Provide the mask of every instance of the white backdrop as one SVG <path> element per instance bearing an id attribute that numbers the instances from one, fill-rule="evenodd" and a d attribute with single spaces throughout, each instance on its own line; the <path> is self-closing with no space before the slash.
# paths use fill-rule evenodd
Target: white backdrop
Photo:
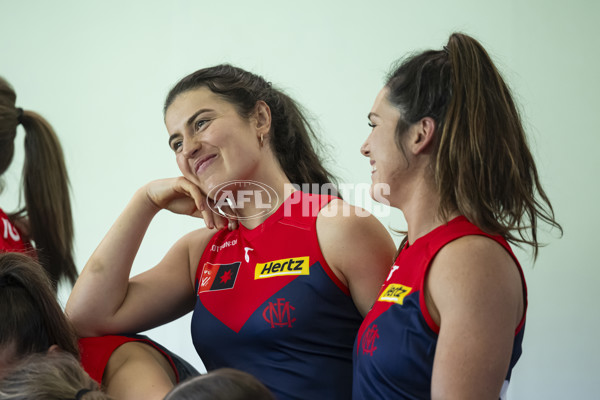
<path id="1" fill-rule="evenodd" d="M 600 347 L 596 338 L 600 325 L 596 294 L 600 276 L 595 250 L 600 167 L 596 153 L 600 143 L 599 82 L 597 75 L 600 2 L 580 0 L 566 2 L 542 0 L 468 1 L 315 1 L 292 2 L 280 1 L 86 1 L 0 0 L 0 74 L 10 81 L 18 92 L 18 105 L 42 113 L 56 128 L 64 147 L 71 178 L 76 229 L 76 259 L 80 269 L 137 187 L 152 179 L 177 175 L 178 170 L 169 148 L 161 111 L 165 94 L 179 78 L 199 68 L 226 61 L 263 75 L 302 103 L 314 116 L 324 141 L 330 145 L 331 166 L 344 183 L 370 183 L 370 167 L 358 150 L 369 131 L 366 116 L 391 62 L 409 51 L 442 47 L 451 31 L 460 30 L 477 37 L 488 49 L 512 87 L 521 106 L 544 183 L 566 233 L 561 240 L 552 234 L 541 234 L 550 245 L 542 250 L 534 268 L 528 253 L 519 252 L 531 292 L 523 356 L 515 371 L 510 392 L 512 399 L 597 399 L 596 379 L 600 372 Z M 199 220 L 171 215 L 162 212 L 153 223 L 134 266 L 134 274 L 152 266 L 181 235 L 204 224 Z M 151 331 L 150 335 L 202 368 L 190 341 L 189 316 Z M 16 206 L 21 153 L 20 145 L 16 161 L 6 177 L 8 187 L 0 197 L 1 207 L 9 211 Z M 386 227 L 403 228 L 405 223 L 399 211 L 381 218 Z M 61 298 L 65 301 L 69 288 L 62 287 Z"/>

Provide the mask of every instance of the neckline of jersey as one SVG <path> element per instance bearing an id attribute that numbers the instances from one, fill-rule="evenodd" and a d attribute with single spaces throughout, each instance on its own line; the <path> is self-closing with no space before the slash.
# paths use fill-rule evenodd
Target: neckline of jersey
<path id="1" fill-rule="evenodd" d="M 279 221 L 284 217 L 284 211 L 288 208 L 287 203 L 292 201 L 297 202 L 297 196 L 303 196 L 303 192 L 299 190 L 296 190 L 290 194 L 271 215 L 268 216 L 266 220 L 254 228 L 250 229 L 246 227 L 241 223 L 240 223 L 238 228 L 243 234 L 249 238 L 255 237 L 259 235 L 263 232 L 269 227 L 273 225 Z"/>

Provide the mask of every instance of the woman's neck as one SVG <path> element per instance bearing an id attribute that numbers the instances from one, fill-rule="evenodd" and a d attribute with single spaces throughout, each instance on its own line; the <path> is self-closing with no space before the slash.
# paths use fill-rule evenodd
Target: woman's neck
<path id="1" fill-rule="evenodd" d="M 283 204 L 283 203 L 295 190 L 292 185 L 284 174 L 275 174 L 277 175 L 257 178 L 249 183 L 244 187 L 239 188 L 235 194 L 238 201 L 238 206 L 235 211 L 239 218 L 239 222 L 249 229 L 253 229 L 261 224 Z"/>
<path id="2" fill-rule="evenodd" d="M 402 205 L 398 207 L 402 210 L 407 223 L 408 243 L 412 245 L 416 240 L 432 231 L 439 226 L 444 224 L 459 215 L 458 211 L 449 212 L 446 220 L 441 217 L 439 211 L 440 201 L 440 197 L 434 185 L 423 180 L 413 188 L 409 199 Z"/>

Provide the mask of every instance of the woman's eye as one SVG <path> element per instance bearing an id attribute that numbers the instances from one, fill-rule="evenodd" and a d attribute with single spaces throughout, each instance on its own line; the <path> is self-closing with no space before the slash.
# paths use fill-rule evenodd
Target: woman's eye
<path id="1" fill-rule="evenodd" d="M 374 128 L 377 126 L 371 122 L 368 122 L 368 126 L 372 128 Z"/>
<path id="2" fill-rule="evenodd" d="M 176 142 L 172 142 L 171 147 L 173 151 L 177 152 L 182 146 L 182 141 L 174 141 Z"/>
<path id="3" fill-rule="evenodd" d="M 209 120 L 201 119 L 203 120 L 198 120 L 195 124 L 195 130 L 197 131 L 201 129 L 205 124 L 209 122 Z"/>

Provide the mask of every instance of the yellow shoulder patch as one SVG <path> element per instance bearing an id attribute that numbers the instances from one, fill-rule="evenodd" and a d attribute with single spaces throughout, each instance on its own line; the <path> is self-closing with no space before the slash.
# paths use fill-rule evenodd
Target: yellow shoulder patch
<path id="1" fill-rule="evenodd" d="M 401 284 L 389 284 L 379 297 L 378 301 L 381 301 L 397 303 L 402 305 L 405 297 L 412 291 L 412 288 L 405 286 Z"/>

